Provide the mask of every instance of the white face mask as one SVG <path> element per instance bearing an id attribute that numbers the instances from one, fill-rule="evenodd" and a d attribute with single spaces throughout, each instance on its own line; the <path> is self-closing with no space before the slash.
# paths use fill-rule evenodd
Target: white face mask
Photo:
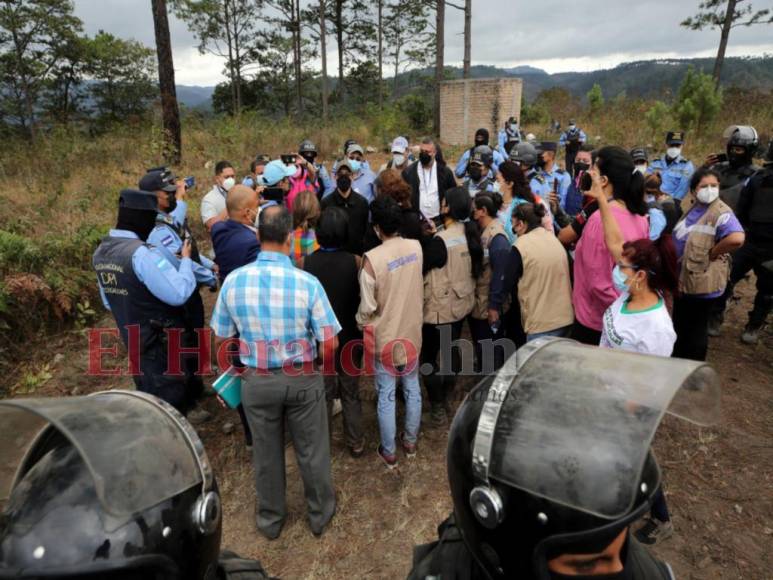
<path id="1" fill-rule="evenodd" d="M 681 153 L 682 148 L 680 147 L 669 147 L 666 151 L 667 156 L 671 159 L 676 159 Z"/>
<path id="2" fill-rule="evenodd" d="M 719 197 L 719 186 L 704 186 L 697 191 L 697 197 L 698 201 L 704 204 L 710 204 L 714 201 Z"/>
<path id="3" fill-rule="evenodd" d="M 646 174 L 647 168 L 647 164 L 638 164 L 636 165 L 635 166 L 635 171 L 639 171 L 642 175 Z"/>
<path id="4" fill-rule="evenodd" d="M 404 154 L 393 154 L 393 165 L 400 166 L 404 164 L 406 159 Z"/>
<path id="5" fill-rule="evenodd" d="M 234 187 L 235 183 L 236 183 L 235 178 L 231 177 L 230 177 L 223 180 L 222 188 L 227 192 L 231 190 L 230 189 Z"/>
<path id="6" fill-rule="evenodd" d="M 495 180 L 492 186 L 493 192 L 497 193 L 501 193 L 501 187 L 499 182 Z"/>
<path id="7" fill-rule="evenodd" d="M 570 131 L 574 131 L 572 130 L 576 129 L 576 125 L 569 125 L 568 128 Z"/>

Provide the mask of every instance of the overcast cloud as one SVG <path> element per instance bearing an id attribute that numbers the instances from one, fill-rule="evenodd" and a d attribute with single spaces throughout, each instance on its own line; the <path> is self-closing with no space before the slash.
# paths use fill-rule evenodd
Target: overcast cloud
<path id="1" fill-rule="evenodd" d="M 611 67 L 626 61 L 656 58 L 683 58 L 715 56 L 719 31 L 693 32 L 680 27 L 678 23 L 695 12 L 699 0 L 647 0 L 643 2 L 630 2 L 622 0 L 586 0 L 582 3 L 569 0 L 473 0 L 472 64 L 488 64 L 503 67 L 529 65 L 542 68 L 549 72 L 584 71 Z M 100 29 L 124 38 L 132 38 L 152 47 L 154 39 L 150 0 L 75 0 L 75 12 L 83 21 L 85 31 L 92 35 Z M 184 23 L 169 14 L 177 83 L 191 85 L 213 85 L 222 81 L 223 60 L 208 54 L 201 55 L 196 48 L 197 42 Z M 728 52 L 729 56 L 773 54 L 773 25 L 756 25 L 732 30 Z M 463 18 L 461 12 L 448 6 L 446 23 L 446 64 L 460 66 L 463 55 Z M 771 0 L 753 0 L 754 8 L 773 7 Z M 331 62 L 336 62 L 336 52 L 330 49 L 328 56 Z M 332 37 L 327 45 L 334 46 Z M 303 6 L 311 2 L 302 0 Z"/>

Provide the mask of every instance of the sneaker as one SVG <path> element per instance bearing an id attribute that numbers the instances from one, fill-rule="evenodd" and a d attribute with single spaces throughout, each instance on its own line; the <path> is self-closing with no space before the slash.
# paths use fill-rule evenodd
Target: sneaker
<path id="1" fill-rule="evenodd" d="M 397 467 L 398 463 L 397 456 L 394 454 L 390 454 L 386 453 L 380 444 L 377 449 L 377 453 L 388 469 L 393 469 Z"/>
<path id="2" fill-rule="evenodd" d="M 410 458 L 415 457 L 417 450 L 417 443 L 412 443 L 406 440 L 404 431 L 400 436 L 400 441 L 404 452 L 406 457 Z"/>
<path id="3" fill-rule="evenodd" d="M 655 545 L 669 538 L 673 535 L 673 525 L 671 521 L 663 522 L 653 517 L 647 517 L 645 521 L 644 525 L 635 532 L 635 536 L 641 543 L 649 545 Z"/>
<path id="4" fill-rule="evenodd" d="M 710 315 L 708 325 L 708 335 L 712 337 L 717 337 L 721 335 L 721 327 L 723 323 L 724 319 L 724 315 Z"/>
<path id="5" fill-rule="evenodd" d="M 759 337 L 759 333 L 762 328 L 762 326 L 747 324 L 741 336 L 741 341 L 745 344 L 749 345 L 753 345 L 757 344 Z"/>
<path id="6" fill-rule="evenodd" d="M 443 427 L 447 425 L 448 420 L 447 416 L 446 411 L 442 405 L 434 404 L 430 411 L 430 422 L 432 426 L 439 427 Z"/>
<path id="7" fill-rule="evenodd" d="M 188 412 L 186 418 L 191 425 L 199 425 L 204 423 L 212 419 L 212 414 L 206 410 L 202 408 L 198 407 Z"/>

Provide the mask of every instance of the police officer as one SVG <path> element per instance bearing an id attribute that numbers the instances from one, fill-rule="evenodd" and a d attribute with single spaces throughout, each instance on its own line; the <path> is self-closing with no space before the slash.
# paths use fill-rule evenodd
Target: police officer
<path id="1" fill-rule="evenodd" d="M 164 373 L 168 370 L 166 328 L 185 329 L 187 321 L 184 305 L 195 291 L 197 286 L 191 258 L 192 247 L 188 239 L 181 246 L 179 269 L 175 267 L 161 250 L 145 243 L 156 222 L 158 203 L 156 193 L 136 190 L 123 190 L 120 195 L 117 224 L 101 242 L 94 254 L 92 262 L 97 273 L 100 292 L 104 305 L 113 313 L 122 339 L 128 350 L 131 364 L 139 363 L 139 374 L 133 377 L 138 390 L 154 394 L 184 413 L 191 407 L 192 399 L 186 389 L 186 377 Z M 130 334 L 135 328 L 139 336 Z"/>
<path id="2" fill-rule="evenodd" d="M 662 181 L 661 190 L 671 196 L 679 204 L 689 190 L 689 183 L 694 170 L 694 164 L 681 155 L 684 143 L 684 132 L 678 131 L 669 131 L 666 136 L 667 149 L 663 156 L 650 162 L 648 173 L 660 172 Z"/>
<path id="3" fill-rule="evenodd" d="M 497 149 L 505 159 L 508 157 L 513 147 L 522 141 L 522 134 L 516 117 L 512 116 L 507 120 L 503 129 L 498 132 L 498 144 Z"/>
<path id="4" fill-rule="evenodd" d="M 561 134 L 559 140 L 559 145 L 565 148 L 565 159 L 566 171 L 572 174 L 574 162 L 576 155 L 582 145 L 587 142 L 587 137 L 584 131 L 577 126 L 575 120 L 570 119 L 569 124 L 566 131 Z"/>
<path id="5" fill-rule="evenodd" d="M 205 286 L 214 292 L 217 287 L 216 263 L 200 253 L 188 225 L 187 217 L 186 187 L 183 180 L 179 180 L 166 168 L 154 168 L 139 180 L 140 191 L 156 192 L 159 210 L 156 219 L 156 225 L 148 237 L 147 242 L 160 250 L 177 270 L 180 265 L 180 253 L 185 239 L 191 240 L 191 250 L 192 270 L 199 286 Z M 182 337 L 183 345 L 187 348 L 198 347 L 198 336 L 195 331 L 204 327 L 205 319 L 203 302 L 199 291 L 194 291 L 184 306 L 186 317 L 185 331 Z M 195 401 L 204 394 L 204 384 L 201 376 L 196 374 L 199 363 L 198 357 L 194 355 L 184 355 L 188 395 Z M 211 415 L 202 408 L 191 410 L 188 416 L 189 420 L 196 424 L 210 419 Z"/>
<path id="6" fill-rule="evenodd" d="M 536 167 L 538 157 L 538 153 L 536 148 L 532 142 L 521 142 L 514 147 L 510 152 L 509 159 L 513 161 L 523 168 L 527 180 L 530 181 L 540 173 Z"/>
<path id="7" fill-rule="evenodd" d="M 468 192 L 470 197 L 474 197 L 478 193 L 485 191 L 494 192 L 495 174 L 492 168 L 493 156 L 492 150 L 486 144 L 475 148 L 467 166 L 467 170 L 464 182 L 464 187 Z"/>
<path id="8" fill-rule="evenodd" d="M 475 132 L 474 145 L 465 151 L 457 163 L 454 172 L 457 178 L 461 178 L 465 177 L 470 160 L 474 151 L 477 147 L 484 146 L 489 147 L 490 136 L 488 130 L 484 128 L 480 128 Z M 501 163 L 506 159 L 499 150 L 492 150 L 492 164 L 495 171 Z"/>
<path id="9" fill-rule="evenodd" d="M 532 179 L 530 183 L 533 192 L 543 199 L 548 200 L 553 192 L 558 197 L 557 202 L 559 206 L 565 207 L 567 195 L 571 182 L 571 176 L 567 171 L 558 167 L 555 160 L 558 144 L 555 142 L 543 141 L 537 149 L 538 156 L 536 165 L 543 179 Z"/>
<path id="10" fill-rule="evenodd" d="M 753 159 L 759 145 L 759 138 L 756 130 L 750 126 L 730 126 L 724 131 L 724 136 L 728 138 L 726 146 L 726 161 L 721 161 L 717 155 L 709 155 L 703 165 L 710 166 L 720 174 L 720 198 L 735 211 L 741 190 L 746 184 L 749 178 L 761 168 L 754 164 Z"/>
<path id="11" fill-rule="evenodd" d="M 733 292 L 733 287 L 753 269 L 757 278 L 756 284 L 757 290 L 752 311 L 749 312 L 748 322 L 741 337 L 742 342 L 752 345 L 757 343 L 761 331 L 773 306 L 773 269 L 770 264 L 773 259 L 773 139 L 768 146 L 765 166 L 749 179 L 747 185 L 741 190 L 736 211 L 736 215 L 746 231 L 746 242 L 733 256 L 733 264 L 727 288 L 718 306 L 718 313 L 710 322 L 709 330 L 712 335 L 716 336 L 723 319 L 723 315 L 726 304 Z"/>
<path id="12" fill-rule="evenodd" d="M 307 162 L 312 165 L 316 172 L 316 177 L 313 182 L 308 184 L 317 193 L 318 199 L 330 188 L 334 188 L 335 186 L 325 166 L 321 163 L 317 163 L 318 152 L 314 143 L 307 139 L 300 143 L 298 152 L 301 157 Z"/>
<path id="13" fill-rule="evenodd" d="M 36 580 L 40 578 L 122 580 L 158 579 L 175 580 L 269 580 L 259 561 L 243 559 L 230 552 L 219 553 L 222 527 L 220 494 L 205 448 L 193 428 L 171 407 L 155 397 L 134 391 L 110 391 L 84 397 L 10 400 L 0 403 L 0 412 L 5 420 L 0 425 L 4 442 L 12 438 L 27 451 L 12 467 L 17 477 L 2 488 L 8 495 L 0 513 L 0 577 Z"/>
<path id="14" fill-rule="evenodd" d="M 439 541 L 415 548 L 410 580 L 498 579 L 545 580 L 600 577 L 616 580 L 673 580 L 671 569 L 646 551 L 630 533 L 630 527 L 646 513 L 661 484 L 661 473 L 648 445 L 673 398 L 675 415 L 706 424 L 718 420 L 719 378 L 705 363 L 642 355 L 585 346 L 566 339 L 537 339 L 524 346 L 511 356 L 497 374 L 486 378 L 471 391 L 457 411 L 449 435 L 447 465 L 454 514 L 439 527 Z M 649 392 L 655 374 L 663 397 L 641 397 L 641 392 Z"/>

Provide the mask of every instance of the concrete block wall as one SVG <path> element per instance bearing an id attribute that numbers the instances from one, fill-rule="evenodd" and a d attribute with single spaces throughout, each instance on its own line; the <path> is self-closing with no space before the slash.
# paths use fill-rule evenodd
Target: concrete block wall
<path id="1" fill-rule="evenodd" d="M 496 136 L 509 117 L 515 116 L 520 120 L 522 92 L 522 80 L 515 78 L 494 78 L 490 79 L 472 79 L 448 81 L 441 82 L 440 100 L 441 116 L 440 141 L 452 145 L 470 145 L 474 140 L 474 134 L 477 129 L 483 127 L 489 130 L 492 146 L 496 146 Z"/>

